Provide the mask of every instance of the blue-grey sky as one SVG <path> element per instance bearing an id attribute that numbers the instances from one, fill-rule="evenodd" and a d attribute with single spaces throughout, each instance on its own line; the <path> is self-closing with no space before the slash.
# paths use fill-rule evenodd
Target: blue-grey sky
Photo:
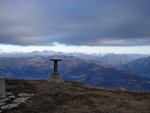
<path id="1" fill-rule="evenodd" d="M 0 47 L 4 52 L 4 47 L 10 47 L 6 45 L 8 45 L 20 47 L 24 46 L 24 48 L 31 46 L 36 48 L 43 47 L 56 47 L 60 44 L 70 47 L 81 47 L 81 51 L 83 46 L 86 47 L 103 47 L 101 46 L 116 48 L 116 47 L 131 48 L 139 47 L 143 48 L 150 48 L 150 0 L 0 0 Z"/>

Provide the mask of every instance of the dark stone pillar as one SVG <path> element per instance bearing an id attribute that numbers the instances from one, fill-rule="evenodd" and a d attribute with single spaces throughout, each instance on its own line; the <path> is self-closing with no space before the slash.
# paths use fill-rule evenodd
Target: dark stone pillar
<path id="1" fill-rule="evenodd" d="M 58 67 L 58 61 L 62 61 L 60 60 L 62 59 L 54 58 L 49 60 L 54 61 L 54 71 L 50 77 L 49 76 L 48 82 L 63 82 L 63 81 L 57 71 Z"/>
<path id="2" fill-rule="evenodd" d="M 57 65 L 58 61 L 56 60 L 54 60 L 54 73 L 57 73 Z"/>

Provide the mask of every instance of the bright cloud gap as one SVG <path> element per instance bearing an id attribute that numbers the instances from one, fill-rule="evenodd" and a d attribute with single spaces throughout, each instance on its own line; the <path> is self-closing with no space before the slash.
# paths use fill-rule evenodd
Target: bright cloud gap
<path id="1" fill-rule="evenodd" d="M 141 46 L 143 47 L 139 46 L 126 47 L 118 46 L 68 46 L 61 44 L 58 43 L 53 46 L 26 46 L 10 45 L 0 44 L 0 53 L 8 53 L 19 52 L 23 52 L 27 53 L 25 52 L 41 51 L 47 50 L 48 51 L 60 52 L 69 53 L 73 53 L 77 52 L 78 53 L 93 54 L 97 54 L 102 53 L 107 54 L 107 53 L 124 54 L 150 54 L 150 46 Z"/>

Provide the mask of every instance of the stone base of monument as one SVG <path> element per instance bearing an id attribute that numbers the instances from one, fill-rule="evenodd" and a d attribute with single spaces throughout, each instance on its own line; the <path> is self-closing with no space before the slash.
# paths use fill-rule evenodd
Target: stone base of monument
<path id="1" fill-rule="evenodd" d="M 5 78 L 4 77 L 0 77 L 0 98 L 6 97 L 6 93 L 5 84 Z"/>
<path id="2" fill-rule="evenodd" d="M 48 78 L 47 82 L 56 82 L 57 83 L 64 82 L 58 73 L 54 73 Z"/>

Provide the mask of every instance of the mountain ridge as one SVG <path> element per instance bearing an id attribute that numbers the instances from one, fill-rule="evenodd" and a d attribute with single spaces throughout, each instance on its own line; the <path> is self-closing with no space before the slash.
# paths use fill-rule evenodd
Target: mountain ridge
<path id="1" fill-rule="evenodd" d="M 144 77 L 149 77 L 150 79 L 150 57 L 144 57 L 146 58 L 142 58 L 135 60 L 134 60 L 126 64 L 120 66 L 121 68 L 132 72 Z"/>
<path id="2" fill-rule="evenodd" d="M 12 57 L 14 58 L 8 57 L 4 57 L 0 59 L 0 75 L 3 76 L 13 78 L 28 79 L 32 80 L 37 79 L 47 79 L 53 72 L 53 62 L 50 62 L 49 59 L 54 57 L 58 57 L 63 59 L 63 61 L 59 62 L 58 67 L 58 73 L 60 73 L 60 76 L 65 80 L 79 81 L 90 85 L 96 86 L 109 87 L 105 83 L 109 82 L 113 83 L 112 86 L 110 84 L 109 88 L 121 88 L 125 88 L 133 90 L 150 90 L 150 79 L 146 79 L 138 76 L 135 74 L 116 68 L 109 66 L 97 61 L 90 60 L 84 59 L 80 59 L 75 57 L 69 56 L 51 56 L 47 57 L 39 56 L 28 56 L 30 57 L 24 56 L 26 57 Z M 121 84 L 124 82 L 120 82 L 117 80 L 125 80 L 124 84 Z M 137 82 L 132 82 L 132 81 L 136 81 Z M 115 87 L 114 86 L 113 84 L 115 84 Z"/>

